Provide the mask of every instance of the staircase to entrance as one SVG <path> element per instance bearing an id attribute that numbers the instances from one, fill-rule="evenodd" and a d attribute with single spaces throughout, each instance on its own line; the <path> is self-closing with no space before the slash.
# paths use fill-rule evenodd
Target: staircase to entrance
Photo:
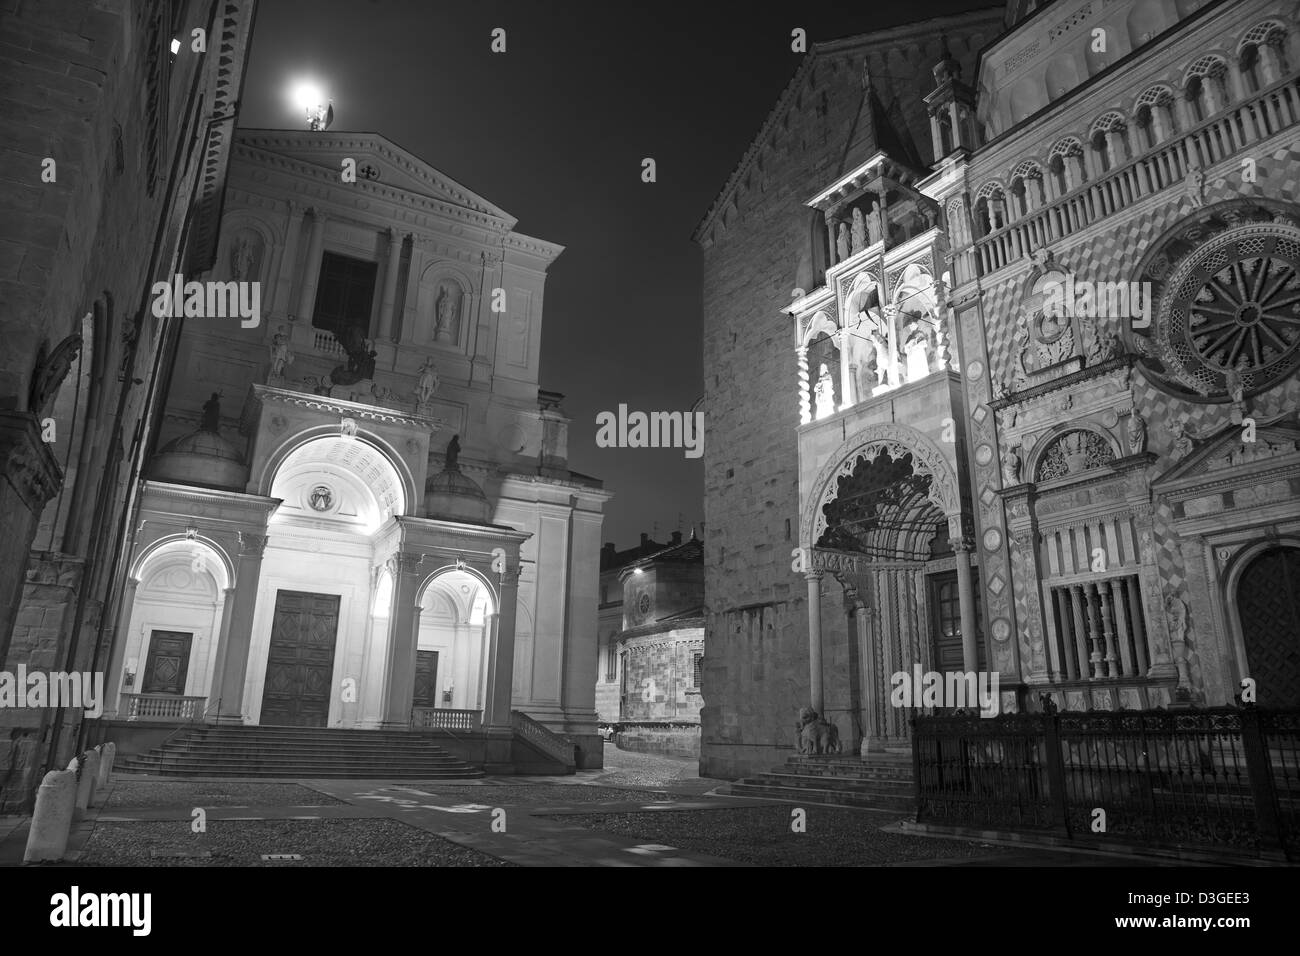
<path id="1" fill-rule="evenodd" d="M 119 757 L 116 768 L 128 772 L 167 776 L 343 778 L 410 779 L 415 780 L 476 778 L 484 775 L 482 770 L 452 755 L 428 735 L 401 731 L 364 730 L 261 726 L 198 726 L 183 729 L 163 744 L 147 752 Z"/>
<path id="2" fill-rule="evenodd" d="M 724 791 L 734 795 L 806 803 L 816 803 L 903 812 L 915 811 L 916 803 L 911 753 L 886 752 L 862 757 L 835 755 L 814 756 L 796 755 L 789 757 L 785 764 L 772 770 L 731 783 Z"/>

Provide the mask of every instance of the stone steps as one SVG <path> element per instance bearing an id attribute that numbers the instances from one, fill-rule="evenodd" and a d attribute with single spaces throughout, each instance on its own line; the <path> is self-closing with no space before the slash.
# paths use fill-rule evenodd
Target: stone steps
<path id="1" fill-rule="evenodd" d="M 905 812 L 915 809 L 915 789 L 910 756 L 884 754 L 863 759 L 839 756 L 795 756 L 788 759 L 785 765 L 730 784 L 726 791 L 731 795 L 758 797 L 793 802 L 808 802 Z"/>
<path id="2" fill-rule="evenodd" d="M 195 727 L 147 753 L 122 756 L 117 765 L 122 771 L 169 776 L 315 777 L 417 779 L 482 777 L 482 770 L 453 757 L 426 736 L 398 731 L 339 730 L 313 728 L 247 727 Z"/>

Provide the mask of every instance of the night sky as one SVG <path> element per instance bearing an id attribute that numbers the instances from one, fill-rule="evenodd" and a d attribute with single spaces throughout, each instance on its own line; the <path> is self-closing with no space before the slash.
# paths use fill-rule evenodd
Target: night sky
<path id="1" fill-rule="evenodd" d="M 602 449 L 595 447 L 596 414 L 602 410 L 687 411 L 703 392 L 700 252 L 689 238 L 797 67 L 801 56 L 790 51 L 792 28 L 804 28 L 810 44 L 995 3 L 948 0 L 815 5 L 591 2 L 456 2 L 405 0 L 260 0 L 239 123 L 246 127 L 306 127 L 287 93 L 296 80 L 313 77 L 334 100 L 334 130 L 377 131 L 518 219 L 517 231 L 567 246 L 548 274 L 544 312 L 540 387 L 566 394 L 570 468 L 601 479 L 616 496 L 607 509 L 603 538 L 628 548 L 642 530 L 665 540 L 671 530 L 703 521 L 703 459 L 686 459 L 681 449 Z M 506 53 L 491 53 L 491 30 L 507 30 Z M 656 159 L 658 182 L 641 182 L 641 161 Z"/>

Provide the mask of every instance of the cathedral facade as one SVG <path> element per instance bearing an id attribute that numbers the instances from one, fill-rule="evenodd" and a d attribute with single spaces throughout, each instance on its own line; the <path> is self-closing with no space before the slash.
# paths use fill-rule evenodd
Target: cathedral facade
<path id="1" fill-rule="evenodd" d="M 159 444 L 146 472 L 108 680 L 110 722 L 200 713 L 211 722 L 360 729 L 424 727 L 482 734 L 489 740 L 484 763 L 506 770 L 515 710 L 577 745 L 579 766 L 601 766 L 594 699 L 597 582 L 605 490 L 567 469 L 567 425 L 558 396 L 537 387 L 545 272 L 563 248 L 514 231 L 515 219 L 378 135 L 319 131 L 241 130 L 235 137 L 213 282 L 257 283 L 261 322 L 222 316 L 187 317 L 172 373 Z"/>
<path id="2" fill-rule="evenodd" d="M 908 745 L 911 709 L 893 706 L 890 687 L 899 672 L 984 672 L 998 676 L 999 711 L 1229 705 L 1239 694 L 1270 706 L 1295 706 L 1300 663 L 1300 381 L 1300 207 L 1294 201 L 1300 122 L 1300 45 L 1295 4 L 1080 0 L 1047 4 L 1011 3 L 997 21 L 981 13 L 815 46 L 697 232 L 705 262 L 708 563 L 702 771 L 732 777 L 771 765 L 792 746 L 796 712 L 811 703 L 855 750 Z M 792 385 L 767 400 L 759 377 L 727 375 L 735 362 L 754 363 L 759 341 L 771 343 L 761 362 Z M 772 317 L 761 339 L 740 323 L 758 312 Z"/>

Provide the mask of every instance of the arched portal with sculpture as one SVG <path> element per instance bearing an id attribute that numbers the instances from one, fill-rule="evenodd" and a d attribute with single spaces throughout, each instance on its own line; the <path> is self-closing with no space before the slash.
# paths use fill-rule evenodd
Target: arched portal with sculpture
<path id="1" fill-rule="evenodd" d="M 914 669 L 977 671 L 983 659 L 971 557 L 970 518 L 960 496 L 955 465 L 939 444 L 921 432 L 899 422 L 870 425 L 841 444 L 805 487 L 800 536 L 792 568 L 806 579 L 809 623 L 810 709 L 834 725 L 848 747 L 899 745 L 908 738 L 910 710 L 891 706 L 891 676 Z M 839 582 L 848 626 L 844 636 L 824 608 L 827 577 Z"/>

